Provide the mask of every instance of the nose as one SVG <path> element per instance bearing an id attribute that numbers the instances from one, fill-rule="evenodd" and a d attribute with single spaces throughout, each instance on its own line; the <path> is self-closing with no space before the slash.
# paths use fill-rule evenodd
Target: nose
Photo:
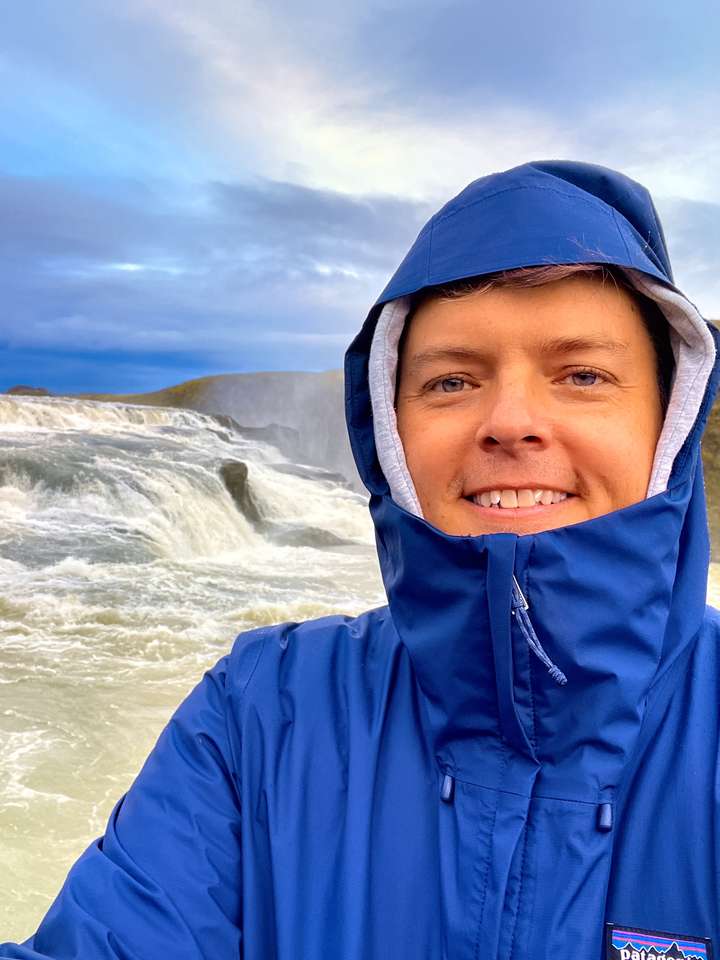
<path id="1" fill-rule="evenodd" d="M 543 405 L 542 399 L 527 378 L 520 376 L 513 376 L 498 381 L 489 393 L 482 420 L 477 431 L 476 440 L 485 452 L 497 452 L 501 450 L 514 454 L 544 449 L 550 441 L 550 427 Z"/>

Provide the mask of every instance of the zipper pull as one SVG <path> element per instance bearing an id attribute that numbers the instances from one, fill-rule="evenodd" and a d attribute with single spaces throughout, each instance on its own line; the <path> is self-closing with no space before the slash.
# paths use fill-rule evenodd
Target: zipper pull
<path id="1" fill-rule="evenodd" d="M 613 826 L 613 809 L 611 803 L 606 802 L 599 804 L 597 812 L 597 829 L 602 832 L 608 832 L 612 830 Z"/>
<path id="2" fill-rule="evenodd" d="M 521 589 L 515 574 L 512 575 L 513 582 L 513 594 L 514 608 L 518 606 L 526 611 L 529 609 L 529 605 Z"/>
<path id="3" fill-rule="evenodd" d="M 528 615 L 529 605 L 514 574 L 513 575 L 513 592 L 511 613 L 515 618 L 530 648 L 547 669 L 553 679 L 560 685 L 564 685 L 568 682 L 565 674 L 550 659 L 539 641 Z"/>
<path id="4" fill-rule="evenodd" d="M 441 800 L 446 803 L 450 803 L 453 801 L 454 791 L 454 778 L 449 774 L 445 774 L 443 778 L 441 789 Z"/>

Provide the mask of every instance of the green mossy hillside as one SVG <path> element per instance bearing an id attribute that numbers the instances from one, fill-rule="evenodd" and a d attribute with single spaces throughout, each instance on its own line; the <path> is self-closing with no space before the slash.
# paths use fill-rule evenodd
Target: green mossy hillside
<path id="1" fill-rule="evenodd" d="M 219 378 L 211 375 L 191 380 L 156 391 L 137 394 L 117 394 L 85 393 L 72 395 L 78 398 L 92 400 L 118 402 L 135 403 L 145 405 L 193 409 L 195 405 L 204 394 L 208 386 Z"/>

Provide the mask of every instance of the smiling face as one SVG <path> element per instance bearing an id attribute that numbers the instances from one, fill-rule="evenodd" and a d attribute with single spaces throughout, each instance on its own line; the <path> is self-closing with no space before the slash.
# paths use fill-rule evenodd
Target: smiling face
<path id="1" fill-rule="evenodd" d="M 399 361 L 396 410 L 399 434 L 424 517 L 440 530 L 453 535 L 476 535 L 496 532 L 533 533 L 587 520 L 645 499 L 662 418 L 654 348 L 634 298 L 626 290 L 591 275 L 576 275 L 532 288 L 495 288 L 450 300 L 428 299 L 415 312 L 404 340 Z"/>

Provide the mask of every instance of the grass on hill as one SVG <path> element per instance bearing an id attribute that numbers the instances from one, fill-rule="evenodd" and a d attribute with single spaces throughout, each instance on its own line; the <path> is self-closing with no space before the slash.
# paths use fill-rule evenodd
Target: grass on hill
<path id="1" fill-rule="evenodd" d="M 212 375 L 191 380 L 159 390 L 140 394 L 117 394 L 91 393 L 73 394 L 77 398 L 91 400 L 134 403 L 146 405 L 186 408 L 192 408 L 202 395 L 207 386 L 218 378 Z"/>

